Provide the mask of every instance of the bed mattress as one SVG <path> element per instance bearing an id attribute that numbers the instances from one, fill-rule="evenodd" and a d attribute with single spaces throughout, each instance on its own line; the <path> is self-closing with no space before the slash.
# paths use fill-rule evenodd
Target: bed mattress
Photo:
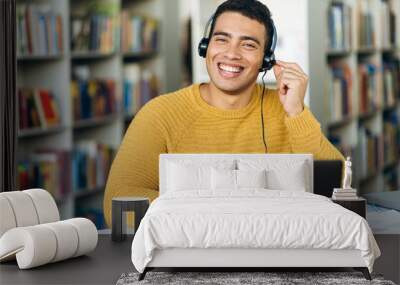
<path id="1" fill-rule="evenodd" d="M 172 249 L 306 249 L 359 250 L 367 268 L 372 272 L 374 261 L 381 254 L 371 230 L 366 220 L 360 216 L 332 202 L 329 198 L 307 192 L 259 189 L 249 189 L 237 191 L 231 191 L 227 190 L 210 193 L 191 190 L 167 193 L 154 200 L 139 226 L 132 243 L 132 250 L 131 255 L 134 266 L 141 273 L 152 260 L 156 250 Z"/>

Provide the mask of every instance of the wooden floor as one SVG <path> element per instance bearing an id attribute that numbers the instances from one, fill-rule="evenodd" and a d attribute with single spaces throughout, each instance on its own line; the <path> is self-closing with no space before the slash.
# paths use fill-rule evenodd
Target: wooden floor
<path id="1" fill-rule="evenodd" d="M 400 234 L 374 234 L 376 240 L 381 251 L 381 256 L 375 261 L 374 268 L 374 273 L 378 273 L 383 274 L 386 279 L 390 280 L 397 284 L 400 284 Z"/>

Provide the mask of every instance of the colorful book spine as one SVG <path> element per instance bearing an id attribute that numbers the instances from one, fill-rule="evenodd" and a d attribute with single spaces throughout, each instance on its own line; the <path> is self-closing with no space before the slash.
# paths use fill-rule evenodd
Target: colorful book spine
<path id="1" fill-rule="evenodd" d="M 107 145 L 99 144 L 94 141 L 81 141 L 74 148 L 72 159 L 72 171 L 73 191 L 77 192 L 90 191 L 99 188 L 104 188 L 108 174 L 115 152 L 113 148 Z"/>
<path id="2" fill-rule="evenodd" d="M 35 151 L 27 159 L 19 161 L 17 167 L 17 188 L 22 190 L 32 188 L 42 188 L 50 192 L 55 199 L 61 199 L 70 192 L 71 188 L 70 163 L 70 152 L 65 150 L 47 149 L 43 149 Z"/>
<path id="3" fill-rule="evenodd" d="M 329 105 L 331 117 L 331 122 L 339 121 L 353 114 L 353 106 L 352 91 L 353 85 L 352 72 L 350 68 L 347 64 L 339 63 L 340 62 L 335 62 L 330 65 L 329 69 L 329 74 L 328 79 L 330 86 L 328 90 Z"/>
<path id="4" fill-rule="evenodd" d="M 346 50 L 351 48 L 352 44 L 352 10 L 350 6 L 343 3 L 335 2 L 328 8 L 328 36 L 329 42 L 328 42 L 330 50 Z"/>
<path id="5" fill-rule="evenodd" d="M 57 13 L 51 9 L 50 5 L 44 4 L 17 4 L 17 13 L 16 17 L 17 21 L 17 52 L 19 56 L 30 55 L 40 55 L 44 56 L 49 55 L 55 55 L 62 54 L 63 50 L 63 27 L 61 14 Z"/>
<path id="6" fill-rule="evenodd" d="M 71 83 L 71 96 L 73 107 L 73 115 L 75 121 L 99 117 L 115 113 L 117 112 L 118 104 L 116 96 L 116 84 L 114 80 L 108 79 L 93 79 L 91 80 L 73 80 Z"/>
<path id="7" fill-rule="evenodd" d="M 139 64 L 128 64 L 124 66 L 123 96 L 123 107 L 125 114 L 134 115 L 142 106 L 155 97 L 159 95 L 159 80 L 155 74 L 147 70 L 142 70 Z"/>
<path id="8" fill-rule="evenodd" d="M 122 20 L 122 40 L 121 44 L 123 52 L 130 52 L 137 53 L 157 51 L 159 42 L 159 25 L 157 20 L 153 18 L 140 16 L 132 14 L 127 10 L 123 10 L 121 18 Z"/>
<path id="9" fill-rule="evenodd" d="M 109 11 L 107 7 L 100 8 L 102 4 L 98 4 L 95 9 L 86 7 L 82 7 L 83 11 L 88 11 L 85 13 L 76 13 L 72 12 L 71 21 L 71 48 L 73 52 L 90 52 L 88 51 L 106 53 L 117 51 L 119 47 L 120 20 L 118 14 L 112 12 L 113 8 L 111 7 Z"/>
<path id="10" fill-rule="evenodd" d="M 19 113 L 19 126 L 20 130 L 32 128 L 44 128 L 53 127 L 61 124 L 61 117 L 60 112 L 59 105 L 54 94 L 50 90 L 46 89 L 36 88 L 38 89 L 24 88 L 19 88 L 18 91 Z"/>

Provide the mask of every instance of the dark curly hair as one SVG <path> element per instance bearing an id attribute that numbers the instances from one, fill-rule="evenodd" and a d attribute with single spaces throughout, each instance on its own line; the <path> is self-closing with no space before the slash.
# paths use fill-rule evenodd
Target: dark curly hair
<path id="1" fill-rule="evenodd" d="M 217 19 L 222 13 L 227 12 L 237 12 L 244 16 L 257 21 L 265 26 L 266 32 L 266 39 L 265 50 L 269 50 L 272 44 L 273 30 L 272 26 L 273 22 L 271 17 L 271 13 L 266 5 L 256 0 L 227 0 L 218 6 L 213 16 L 213 20 L 211 24 L 210 30 L 209 37 L 211 37 L 213 33 Z"/>

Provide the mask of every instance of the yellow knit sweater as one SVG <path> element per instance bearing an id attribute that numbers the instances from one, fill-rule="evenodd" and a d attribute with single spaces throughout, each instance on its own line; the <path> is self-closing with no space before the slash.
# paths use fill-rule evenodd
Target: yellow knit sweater
<path id="1" fill-rule="evenodd" d="M 232 110 L 222 110 L 208 104 L 200 95 L 199 84 L 195 84 L 180 90 L 156 97 L 143 106 L 130 124 L 110 170 L 105 192 L 104 203 L 104 213 L 107 224 L 111 226 L 111 198 L 119 196 L 146 196 L 152 200 L 158 197 L 158 188 L 159 176 L 158 161 L 160 153 L 266 153 L 262 138 L 260 113 L 262 88 L 259 84 L 255 87 L 249 104 L 243 108 Z M 320 125 L 307 106 L 298 116 L 288 118 L 281 104 L 276 90 L 266 90 L 263 102 L 264 122 L 266 142 L 269 153 L 312 153 L 315 160 L 330 159 L 345 159 L 342 155 L 326 138 L 321 131 Z"/>

